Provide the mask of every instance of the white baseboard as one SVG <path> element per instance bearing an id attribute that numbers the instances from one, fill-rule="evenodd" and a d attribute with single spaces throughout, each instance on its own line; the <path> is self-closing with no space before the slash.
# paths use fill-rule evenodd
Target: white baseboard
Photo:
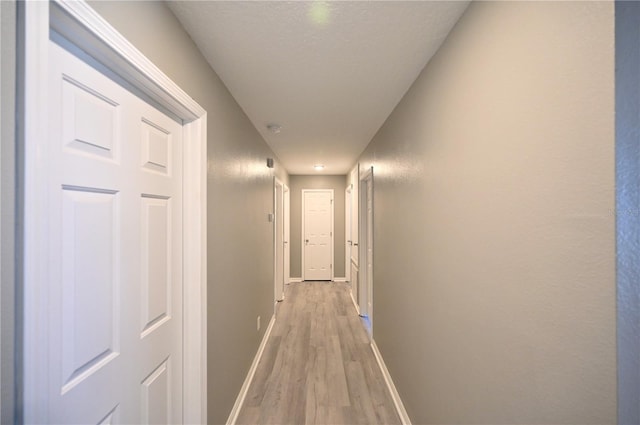
<path id="1" fill-rule="evenodd" d="M 352 291 L 350 291 L 351 301 L 352 299 L 353 304 L 358 315 L 360 314 L 359 307 L 355 299 Z"/>
<path id="2" fill-rule="evenodd" d="M 399 416 L 403 425 L 411 425 L 411 421 L 406 411 L 388 370 L 373 338 L 371 342 L 371 347 L 378 364 L 383 375 L 388 388 L 390 392 L 395 406 Z"/>
<path id="3" fill-rule="evenodd" d="M 303 278 L 298 278 L 292 277 L 289 279 L 289 283 L 296 283 L 304 281 L 301 279 Z"/>
<path id="4" fill-rule="evenodd" d="M 226 423 L 228 425 L 235 425 L 239 413 L 243 405 L 246 396 L 255 374 L 258 365 L 262 356 L 271 332 L 275 322 L 275 315 L 273 315 L 266 330 L 255 357 L 235 402 Z"/>
<path id="5" fill-rule="evenodd" d="M 334 277 L 333 281 L 336 282 L 347 282 L 346 277 Z"/>

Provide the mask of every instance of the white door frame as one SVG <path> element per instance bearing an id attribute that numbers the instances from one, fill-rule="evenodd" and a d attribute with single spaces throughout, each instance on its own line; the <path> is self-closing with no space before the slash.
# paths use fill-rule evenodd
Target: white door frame
<path id="1" fill-rule="evenodd" d="M 349 183 L 349 185 L 345 190 L 345 281 L 349 283 L 351 282 L 351 250 L 353 246 L 353 242 L 351 234 L 352 230 L 351 216 L 352 212 L 352 189 L 353 185 Z"/>
<path id="2" fill-rule="evenodd" d="M 369 317 L 370 335 L 372 335 L 373 323 L 373 270 L 368 271 L 368 258 L 367 251 L 373 248 L 373 206 L 370 212 L 367 207 L 369 191 L 373 195 L 373 166 L 362 174 L 359 187 L 360 197 L 359 243 L 360 274 L 359 285 L 359 307 L 360 315 Z M 371 226 L 371 232 L 368 231 Z M 371 187 L 371 191 L 367 190 Z"/>
<path id="3" fill-rule="evenodd" d="M 359 242 L 359 204 L 360 200 L 359 196 L 360 176 L 360 164 L 356 163 L 354 167 L 350 172 L 350 177 L 352 188 L 352 215 L 351 219 L 352 233 L 352 238 L 353 246 L 358 246 Z M 352 249 L 352 260 L 355 266 L 359 269 L 359 249 Z"/>
<path id="4" fill-rule="evenodd" d="M 352 300 L 359 315 L 360 314 L 358 302 L 359 294 L 359 284 L 360 280 L 359 271 L 359 201 L 359 163 L 356 163 L 350 172 L 349 175 L 352 197 L 351 208 L 351 236 L 352 244 L 351 257 L 348 264 L 351 270 L 351 283 L 350 287 Z"/>
<path id="5" fill-rule="evenodd" d="M 290 191 L 289 187 L 285 183 L 284 188 L 284 205 L 283 209 L 284 215 L 284 282 L 287 286 L 290 282 L 290 214 Z"/>
<path id="6" fill-rule="evenodd" d="M 46 193 L 48 171 L 48 46 L 50 29 L 59 33 L 141 92 L 183 120 L 184 141 L 183 228 L 184 233 L 183 254 L 184 309 L 183 326 L 184 343 L 183 354 L 184 423 L 205 423 L 207 418 L 206 327 L 207 310 L 206 279 L 206 160 L 206 111 L 172 81 L 85 2 L 54 0 L 50 2 L 22 2 L 24 33 L 23 45 L 24 52 L 24 204 L 23 265 L 23 302 L 22 308 L 23 328 L 23 419 L 25 423 L 46 423 L 48 412 L 48 342 L 47 319 L 49 304 L 48 282 L 49 256 L 49 240 L 47 230 L 50 226 Z"/>
<path id="7" fill-rule="evenodd" d="M 334 281 L 334 271 L 333 267 L 334 261 L 334 201 L 333 203 L 334 195 L 334 189 L 302 189 L 302 205 L 301 212 L 302 216 L 301 220 L 302 224 L 301 241 L 302 274 L 302 280 L 305 281 L 305 193 L 318 192 L 330 192 L 332 201 L 331 202 L 331 274 L 331 281 Z"/>
<path id="8" fill-rule="evenodd" d="M 285 280 L 284 261 L 284 242 L 285 238 L 284 225 L 284 184 L 276 177 L 274 177 L 274 218 L 273 222 L 274 234 L 274 305 L 277 305 L 277 303 L 284 300 L 284 284 Z M 279 262 L 282 267 L 282 278 L 278 279 L 277 267 L 278 267 Z M 281 243 L 278 245 L 278 236 L 281 236 Z M 278 191 L 280 191 L 280 202 L 278 202 Z M 283 224 L 279 227 L 278 225 L 279 221 Z"/>

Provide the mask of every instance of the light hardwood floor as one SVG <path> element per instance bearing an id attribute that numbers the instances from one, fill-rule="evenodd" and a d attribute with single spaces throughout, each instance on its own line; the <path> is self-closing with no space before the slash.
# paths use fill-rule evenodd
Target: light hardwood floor
<path id="1" fill-rule="evenodd" d="M 369 344 L 368 337 L 351 301 L 347 284 L 323 282 L 304 282 L 288 285 L 284 300 L 279 306 L 276 321 L 236 424 L 313 424 L 334 425 L 345 424 L 401 424 L 388 390 Z"/>

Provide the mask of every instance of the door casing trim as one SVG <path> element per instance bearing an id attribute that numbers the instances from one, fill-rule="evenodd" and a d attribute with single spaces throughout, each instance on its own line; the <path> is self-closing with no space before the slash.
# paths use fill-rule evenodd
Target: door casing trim
<path id="1" fill-rule="evenodd" d="M 359 184 L 359 206 L 358 211 L 360 216 L 358 222 L 359 230 L 359 264 L 363 264 L 365 267 L 359 267 L 358 286 L 359 308 L 359 315 L 369 317 L 369 326 L 368 330 L 370 338 L 372 338 L 373 326 L 373 270 L 368 271 L 368 249 L 373 249 L 374 245 L 373 236 L 373 231 L 369 235 L 368 228 L 370 224 L 373 227 L 373 166 L 364 171 L 360 177 Z M 371 190 L 372 211 L 370 216 L 367 208 L 368 192 L 369 187 Z M 362 260 L 364 258 L 364 265 Z"/>
<path id="2" fill-rule="evenodd" d="M 284 301 L 284 285 L 285 281 L 284 258 L 284 183 L 276 177 L 274 177 L 273 189 L 274 215 L 273 225 L 274 233 L 273 241 L 274 245 L 274 315 L 276 312 L 278 302 Z M 280 292 L 277 276 L 278 261 L 282 261 L 282 289 Z M 278 232 L 281 236 L 283 241 L 282 246 L 278 246 Z M 279 215 L 282 214 L 282 228 L 278 228 Z M 282 192 L 281 199 L 282 202 L 278 203 L 278 190 Z"/>

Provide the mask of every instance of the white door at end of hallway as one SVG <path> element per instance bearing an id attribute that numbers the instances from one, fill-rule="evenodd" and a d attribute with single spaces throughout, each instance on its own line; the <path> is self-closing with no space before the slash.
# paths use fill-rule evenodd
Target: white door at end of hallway
<path id="1" fill-rule="evenodd" d="M 47 357 L 48 387 L 42 397 L 47 400 L 46 423 L 179 423 L 183 422 L 183 351 L 182 174 L 182 125 L 128 91 L 56 44 L 50 43 L 50 68 L 49 103 L 51 155 L 48 161 L 48 193 L 51 245 L 47 247 L 51 264 L 48 288 L 51 300 L 47 310 L 49 340 Z"/>
<path id="2" fill-rule="evenodd" d="M 303 190 L 303 242 L 303 280 L 333 280 L 333 274 L 332 266 L 333 260 L 333 189 L 324 190 Z"/>

